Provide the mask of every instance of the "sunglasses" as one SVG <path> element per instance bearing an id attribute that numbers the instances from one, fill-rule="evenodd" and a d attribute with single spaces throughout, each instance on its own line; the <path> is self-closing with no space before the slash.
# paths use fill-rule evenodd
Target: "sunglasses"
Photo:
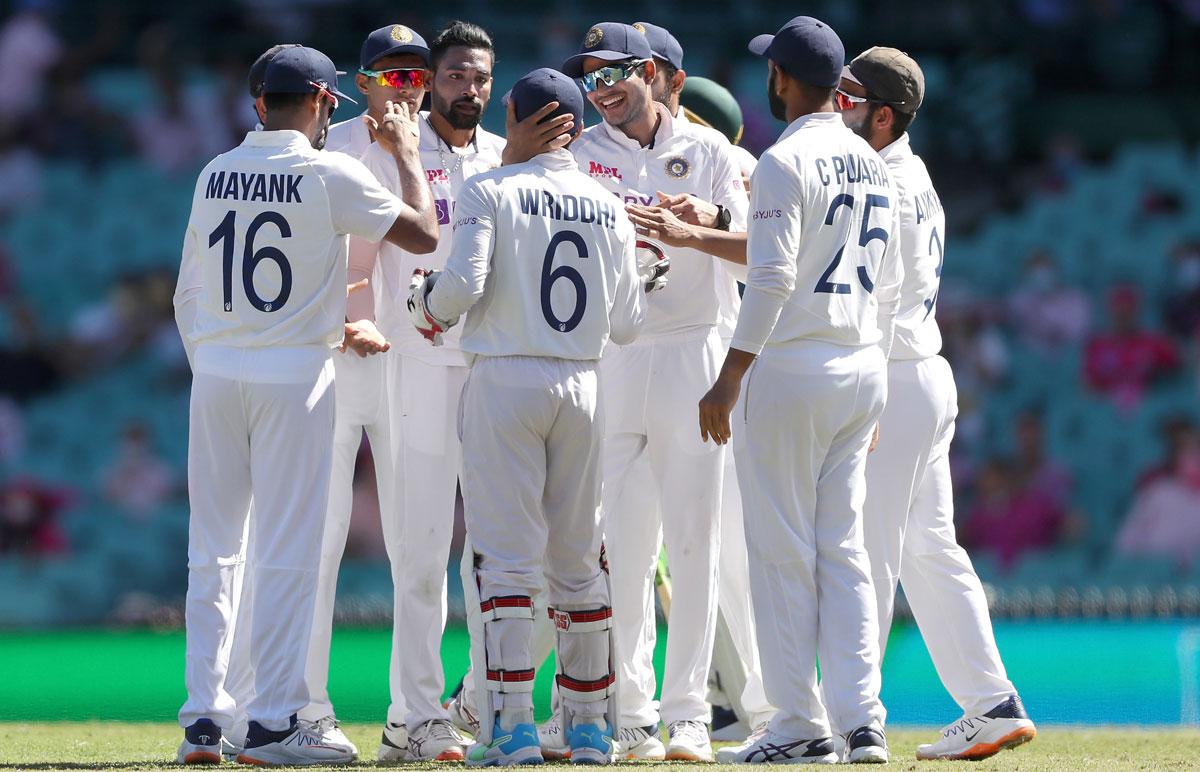
<path id="1" fill-rule="evenodd" d="M 337 110 L 339 105 L 339 99 L 325 86 L 313 81 L 309 81 L 309 85 L 317 89 L 318 93 L 328 98 L 332 105 L 332 109 L 331 114 Z"/>
<path id="2" fill-rule="evenodd" d="M 839 88 L 836 91 L 838 99 L 847 103 L 842 109 L 850 109 L 857 104 L 872 103 L 885 104 L 891 106 L 902 105 L 906 103 L 902 101 L 895 102 L 868 97 L 853 95 Z"/>
<path id="3" fill-rule="evenodd" d="M 378 85 L 395 89 L 408 88 L 423 89 L 426 85 L 426 76 L 427 70 L 423 68 L 399 68 L 375 71 L 360 68 L 358 72 L 376 81 Z"/>
<path id="4" fill-rule="evenodd" d="M 578 79 L 586 94 L 598 90 L 600 83 L 610 87 L 621 81 L 627 79 L 637 72 L 648 60 L 635 60 L 625 63 L 603 67 L 584 75 Z"/>

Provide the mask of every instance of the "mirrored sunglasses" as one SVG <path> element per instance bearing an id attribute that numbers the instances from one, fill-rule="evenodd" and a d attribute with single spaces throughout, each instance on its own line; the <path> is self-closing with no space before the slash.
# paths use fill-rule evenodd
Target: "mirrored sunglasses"
<path id="1" fill-rule="evenodd" d="M 635 60 L 624 63 L 602 67 L 584 75 L 578 79 L 586 94 L 598 89 L 601 84 L 610 87 L 621 81 L 630 77 L 640 69 L 648 60 Z"/>
<path id="2" fill-rule="evenodd" d="M 423 68 L 399 68 L 383 70 L 369 70 L 360 68 L 358 72 L 376 81 L 378 85 L 395 89 L 406 88 L 414 88 L 418 89 L 425 88 L 427 71 Z"/>

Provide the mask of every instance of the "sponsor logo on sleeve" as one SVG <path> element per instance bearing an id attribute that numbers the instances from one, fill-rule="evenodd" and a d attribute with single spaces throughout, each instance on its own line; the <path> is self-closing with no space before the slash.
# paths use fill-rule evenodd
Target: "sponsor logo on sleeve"
<path id="1" fill-rule="evenodd" d="M 767 210 L 757 210 L 753 213 L 752 220 L 765 220 L 783 217 L 782 216 L 782 211 L 779 209 L 771 209 Z"/>

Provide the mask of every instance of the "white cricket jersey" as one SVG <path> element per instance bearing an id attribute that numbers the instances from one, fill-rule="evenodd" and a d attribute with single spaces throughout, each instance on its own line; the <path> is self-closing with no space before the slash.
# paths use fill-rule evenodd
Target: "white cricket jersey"
<path id="1" fill-rule="evenodd" d="M 209 162 L 197 181 L 186 235 L 176 296 L 176 308 L 196 299 L 195 317 L 187 337 L 195 348 L 194 371 L 249 381 L 285 382 L 307 379 L 342 339 L 345 310 L 348 234 L 381 240 L 402 210 L 403 202 L 381 187 L 364 165 L 346 155 L 315 150 L 300 131 L 249 132 L 241 145 Z M 259 355 L 248 359 L 238 351 L 257 350 Z"/>
<path id="2" fill-rule="evenodd" d="M 903 269 L 899 257 L 899 200 L 885 163 L 868 144 L 846 127 L 837 113 L 815 113 L 796 119 L 760 159 L 751 183 L 751 217 L 747 242 L 748 279 L 732 347 L 758 355 L 764 345 L 807 339 L 854 347 L 880 343 L 887 352 L 891 344 L 891 327 Z"/>
<path id="3" fill-rule="evenodd" d="M 569 150 L 537 155 L 533 160 L 477 175 L 466 183 L 458 199 L 451 250 L 444 271 L 428 296 L 429 309 L 437 318 L 452 319 L 467 311 L 461 342 L 462 350 L 471 354 L 495 356 L 525 355 L 587 360 L 598 359 L 610 337 L 617 344 L 632 342 L 645 318 L 645 294 L 637 271 L 634 229 L 621 204 L 603 186 L 580 173 Z"/>
<path id="4" fill-rule="evenodd" d="M 366 151 L 373 143 L 368 129 L 362 118 L 368 113 L 365 111 L 354 118 L 331 125 L 328 130 L 324 149 L 330 151 L 341 152 L 360 159 Z"/>
<path id="5" fill-rule="evenodd" d="M 944 211 L 924 163 L 910 148 L 909 135 L 905 134 L 879 152 L 888 167 L 899 198 L 900 226 L 900 255 L 904 269 L 890 359 L 922 359 L 937 355 L 941 350 L 942 340 L 936 317 L 936 304 L 942 270 L 946 230 Z"/>
<path id="6" fill-rule="evenodd" d="M 395 350 L 434 365 L 465 365 L 459 342 L 462 331 L 456 327 L 443 334 L 443 346 L 434 348 L 413 328 L 406 306 L 412 274 L 415 268 L 438 269 L 443 268 L 449 255 L 453 232 L 452 221 L 458 195 L 467 179 L 500 166 L 505 140 L 481 128 L 476 129 L 474 140 L 464 148 L 451 148 L 441 139 L 428 121 L 428 113 L 422 113 L 419 124 L 420 135 L 419 152 L 437 212 L 439 236 L 436 251 L 426 254 L 414 254 L 387 242 L 378 245 L 377 270 L 382 301 L 376 304 L 376 324 Z M 387 189 L 399 193 L 399 175 L 394 158 L 374 144 L 363 156 L 364 163 Z"/>
<path id="7" fill-rule="evenodd" d="M 651 205 L 658 201 L 657 191 L 669 194 L 688 193 L 731 210 L 731 231 L 744 231 L 748 203 L 740 175 L 726 142 L 686 124 L 677 125 L 665 108 L 656 103 L 655 108 L 662 120 L 652 143 L 643 149 L 637 141 L 605 123 L 590 127 L 570 146 L 581 171 L 597 181 L 624 202 Z M 719 324 L 723 284 L 727 288 L 734 281 L 719 258 L 692 249 L 667 247 L 664 251 L 672 259 L 667 287 L 650 295 L 643 337 L 685 332 Z"/>

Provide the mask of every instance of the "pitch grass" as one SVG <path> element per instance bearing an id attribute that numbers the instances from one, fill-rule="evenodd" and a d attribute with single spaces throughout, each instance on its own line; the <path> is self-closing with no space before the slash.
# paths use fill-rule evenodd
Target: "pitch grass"
<path id="1" fill-rule="evenodd" d="M 177 726 L 162 723 L 70 722 L 36 723 L 0 723 L 0 769 L 150 769 L 171 767 L 181 734 Z M 970 770 L 1085 770 L 1091 772 L 1134 769 L 1159 770 L 1196 769 L 1200 763 L 1200 732 L 1194 729 L 1088 728 L 1043 728 L 1035 741 L 982 762 L 971 762 Z M 936 737 L 936 730 L 895 729 L 888 733 L 893 759 L 888 769 L 939 771 L 950 763 L 915 762 L 915 747 Z M 373 724 L 351 724 L 343 728 L 367 758 L 373 757 L 378 744 L 380 727 Z M 631 762 L 620 766 L 641 770 L 696 767 L 685 763 L 654 764 Z M 394 765 L 404 769 L 455 769 L 458 765 L 440 763 Z M 731 770 L 736 768 L 724 765 L 698 765 L 707 770 Z M 394 766 L 371 763 L 353 765 L 357 767 Z M 543 769 L 563 768 L 570 765 L 546 765 Z"/>

